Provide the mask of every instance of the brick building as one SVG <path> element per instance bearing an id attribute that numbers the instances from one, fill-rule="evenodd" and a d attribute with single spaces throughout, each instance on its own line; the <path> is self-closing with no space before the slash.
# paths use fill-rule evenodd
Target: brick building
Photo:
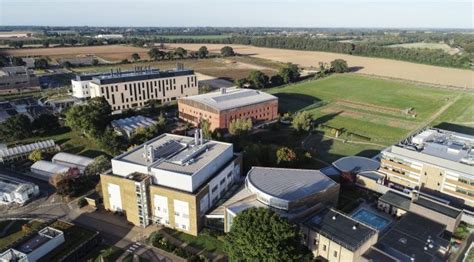
<path id="1" fill-rule="evenodd" d="M 238 118 L 245 119 L 251 118 L 254 124 L 257 125 L 275 120 L 278 116 L 278 98 L 265 92 L 250 89 L 228 88 L 230 89 L 223 88 L 218 92 L 214 92 L 193 96 L 183 97 L 178 100 L 179 117 L 185 121 L 193 124 L 198 125 L 202 119 L 209 121 L 211 130 L 228 128 L 231 121 Z"/>

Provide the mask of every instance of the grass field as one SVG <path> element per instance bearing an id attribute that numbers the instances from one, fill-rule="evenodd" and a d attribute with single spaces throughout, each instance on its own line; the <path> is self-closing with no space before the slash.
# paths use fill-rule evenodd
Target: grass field
<path id="1" fill-rule="evenodd" d="M 26 144 L 45 140 L 52 139 L 61 147 L 61 151 L 77 154 L 83 155 L 89 157 L 94 158 L 100 155 L 107 155 L 95 142 L 85 137 L 81 134 L 77 132 L 65 127 L 55 131 L 55 133 L 47 135 L 28 138 L 17 142 L 20 144 Z"/>
<path id="2" fill-rule="evenodd" d="M 453 48 L 448 45 L 444 43 L 429 43 L 419 42 L 417 43 L 408 43 L 391 45 L 387 46 L 389 47 L 399 47 L 417 49 L 438 49 L 442 50 L 447 53 L 451 54 L 455 54 L 461 51 L 457 48 Z"/>
<path id="3" fill-rule="evenodd" d="M 402 82 L 385 80 L 361 76 L 353 74 L 335 75 L 319 80 L 305 82 L 266 90 L 279 97 L 280 113 L 288 112 L 307 111 L 314 115 L 317 124 L 322 124 L 319 129 L 324 134 L 329 135 L 329 129 L 321 127 L 326 126 L 344 129 L 346 134 L 351 132 L 371 139 L 367 142 L 384 146 L 392 144 L 408 135 L 410 132 L 419 128 L 445 105 L 457 97 L 461 92 L 418 86 Z M 327 138 L 314 138 L 315 147 L 325 154 L 335 157 L 323 157 L 327 160 L 332 160 L 338 156 L 358 154 L 364 154 L 363 151 L 379 150 L 381 146 L 365 144 L 348 144 L 338 141 L 327 142 Z M 472 121 L 473 96 L 469 94 L 464 94 L 459 102 L 452 105 L 437 119 L 435 123 L 458 121 L 463 123 Z M 410 107 L 415 117 L 404 112 Z M 359 140 L 353 137 L 344 136 L 343 139 Z"/>

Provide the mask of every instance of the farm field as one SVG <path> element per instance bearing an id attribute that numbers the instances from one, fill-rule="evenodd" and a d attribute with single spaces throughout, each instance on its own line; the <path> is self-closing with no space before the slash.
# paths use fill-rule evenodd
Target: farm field
<path id="1" fill-rule="evenodd" d="M 429 43 L 419 42 L 417 43 L 411 43 L 397 44 L 387 46 L 389 47 L 397 47 L 421 49 L 440 49 L 448 53 L 453 55 L 458 53 L 460 50 L 457 48 L 453 48 L 448 45 L 444 43 Z"/>
<path id="2" fill-rule="evenodd" d="M 368 147 L 337 145 L 340 149 L 332 148 L 334 154 L 347 155 L 365 147 L 372 150 L 374 145 L 385 146 L 392 144 L 406 136 L 412 131 L 421 127 L 443 107 L 458 97 L 461 93 L 456 91 L 439 89 L 393 81 L 378 79 L 352 74 L 345 75 L 334 75 L 324 79 L 269 89 L 267 91 L 279 97 L 280 113 L 305 110 L 311 112 L 320 126 L 320 131 L 327 135 L 331 128 L 341 128 L 346 131 L 343 138 L 351 140 L 364 141 L 375 144 Z M 459 116 L 455 111 L 464 111 L 463 107 L 455 103 L 443 113 L 438 121 L 453 121 Z M 470 107 L 468 96 L 461 104 Z M 360 139 L 359 135 L 370 139 Z M 464 117 L 469 118 L 469 113 Z M 351 152 L 343 152 L 347 149 Z M 355 134 L 351 137 L 349 133 Z"/>
<path id="3" fill-rule="evenodd" d="M 175 39 L 222 39 L 231 37 L 231 35 L 223 34 L 219 35 L 157 35 L 156 37 L 160 38 Z"/>
<path id="4" fill-rule="evenodd" d="M 197 59 L 188 59 L 167 61 L 147 62 L 140 62 L 131 64 L 107 65 L 92 67 L 81 67 L 72 69 L 76 72 L 108 72 L 112 69 L 120 68 L 123 70 L 129 70 L 139 66 L 145 67 L 149 66 L 163 70 L 171 69 L 176 67 L 176 63 L 183 63 L 186 68 L 192 69 L 202 74 L 225 79 L 232 81 L 236 79 L 247 77 L 251 70 L 260 70 L 270 76 L 274 75 L 277 71 L 280 65 L 280 64 L 256 58 L 248 57 L 240 57 L 236 58 L 231 58 L 227 59 L 219 58 Z"/>
<path id="5" fill-rule="evenodd" d="M 109 61 L 120 61 L 124 59 L 130 59 L 131 54 L 136 53 L 143 57 L 147 57 L 148 50 L 149 49 L 123 45 L 111 45 L 107 46 L 90 46 L 68 47 L 42 48 L 34 48 L 12 49 L 4 49 L 0 50 L 0 54 L 5 54 L 13 56 L 49 56 L 51 59 L 66 58 L 82 57 L 90 55 L 94 55 Z"/>
<path id="6" fill-rule="evenodd" d="M 239 54 L 282 62 L 289 62 L 297 64 L 303 67 L 317 67 L 319 62 L 329 62 L 335 59 L 340 58 L 346 60 L 351 67 L 359 68 L 357 73 L 405 80 L 435 85 L 474 89 L 474 71 L 459 69 L 440 67 L 386 59 L 365 57 L 325 52 L 290 50 L 284 49 L 268 48 L 240 45 L 229 45 Z M 169 48 L 174 48 L 180 46 L 187 49 L 196 50 L 202 45 L 206 45 L 211 52 L 217 52 L 225 45 L 219 44 L 165 44 Z"/>

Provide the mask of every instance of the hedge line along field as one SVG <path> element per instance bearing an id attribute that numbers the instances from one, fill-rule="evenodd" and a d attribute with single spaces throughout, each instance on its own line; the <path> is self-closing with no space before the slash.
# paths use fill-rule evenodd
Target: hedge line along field
<path id="1" fill-rule="evenodd" d="M 432 117 L 443 107 L 458 97 L 461 92 L 415 85 L 403 82 L 380 79 L 351 74 L 335 75 L 322 79 L 268 89 L 269 92 L 279 97 L 280 113 L 288 112 L 307 111 L 313 114 L 321 128 L 326 126 L 325 132 L 333 128 L 344 129 L 346 134 L 351 133 L 370 138 L 370 142 L 385 145 L 389 145 L 398 141 L 421 126 Z M 463 111 L 463 109 L 458 109 L 455 103 L 444 112 L 440 120 L 451 121 L 461 117 L 457 113 L 453 114 L 449 111 Z M 467 106 L 468 101 L 461 103 Z M 469 121 L 463 118 L 462 121 Z"/>

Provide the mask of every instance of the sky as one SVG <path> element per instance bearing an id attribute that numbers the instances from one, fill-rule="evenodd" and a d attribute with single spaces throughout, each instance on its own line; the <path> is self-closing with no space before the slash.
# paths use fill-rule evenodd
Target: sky
<path id="1" fill-rule="evenodd" d="M 474 1 L 456 0 L 332 0 L 174 0 L 0 0 L 0 25 L 80 26 L 150 26 L 165 27 L 169 26 L 186 27 L 211 26 L 220 27 L 232 26 L 237 27 L 345 27 L 412 28 L 474 28 Z"/>

